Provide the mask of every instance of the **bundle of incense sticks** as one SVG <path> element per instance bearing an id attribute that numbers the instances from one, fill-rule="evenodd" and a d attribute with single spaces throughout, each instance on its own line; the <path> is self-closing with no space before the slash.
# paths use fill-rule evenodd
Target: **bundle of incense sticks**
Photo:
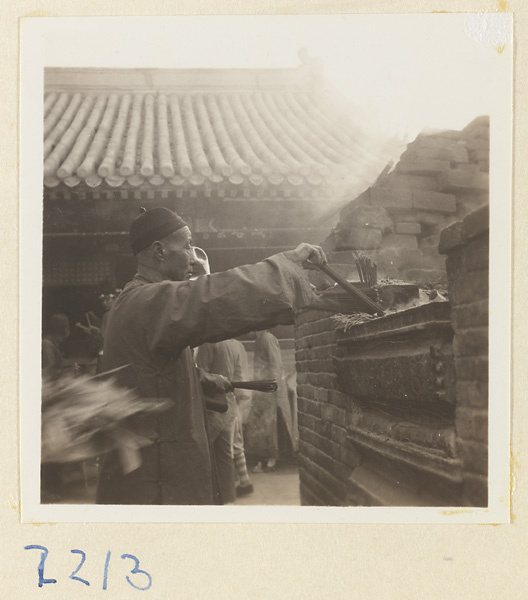
<path id="1" fill-rule="evenodd" d="M 276 379 L 272 379 L 270 380 L 248 381 L 241 381 L 231 382 L 233 388 L 242 389 L 252 390 L 261 392 L 268 393 L 276 392 L 278 388 Z"/>
<path id="2" fill-rule="evenodd" d="M 377 265 L 370 255 L 362 251 L 354 252 L 354 255 L 356 266 L 360 279 L 361 283 L 369 287 L 374 287 L 377 283 Z"/>

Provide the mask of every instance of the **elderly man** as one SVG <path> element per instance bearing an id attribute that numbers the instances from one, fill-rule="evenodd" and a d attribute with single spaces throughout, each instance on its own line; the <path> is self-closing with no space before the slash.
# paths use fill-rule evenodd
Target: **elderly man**
<path id="1" fill-rule="evenodd" d="M 141 397 L 171 399 L 171 407 L 160 416 L 146 416 L 129 425 L 133 430 L 150 441 L 141 451 L 142 465 L 130 473 L 124 473 L 117 454 L 108 455 L 102 468 L 97 497 L 99 504 L 213 504 L 216 500 L 210 449 L 207 435 L 202 387 L 190 348 L 238 336 L 249 331 L 293 322 L 294 311 L 310 303 L 314 297 L 302 267 L 310 263 L 321 264 L 326 260 L 320 248 L 306 244 L 258 263 L 190 280 L 195 262 L 190 230 L 178 215 L 164 208 L 155 208 L 138 216 L 132 224 L 130 232 L 132 249 L 138 260 L 138 272 L 116 299 L 109 313 L 104 344 L 104 370 L 110 370 L 129 365 L 122 372 L 122 384 L 135 389 Z M 230 384 L 224 380 L 219 386 L 229 391 Z"/>

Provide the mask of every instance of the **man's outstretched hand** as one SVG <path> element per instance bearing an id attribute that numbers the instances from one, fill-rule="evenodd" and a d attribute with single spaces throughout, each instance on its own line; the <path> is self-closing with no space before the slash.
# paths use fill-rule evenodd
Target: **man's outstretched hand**
<path id="1" fill-rule="evenodd" d="M 302 264 L 303 268 L 308 269 L 315 269 L 319 265 L 327 264 L 327 259 L 325 254 L 321 247 L 306 243 L 302 243 L 294 250 L 288 251 L 284 253 L 290 259 Z"/>

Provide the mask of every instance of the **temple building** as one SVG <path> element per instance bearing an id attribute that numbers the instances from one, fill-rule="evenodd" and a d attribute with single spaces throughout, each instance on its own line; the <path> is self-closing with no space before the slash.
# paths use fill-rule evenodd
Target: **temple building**
<path id="1" fill-rule="evenodd" d="M 135 273 L 135 260 L 128 245 L 128 226 L 141 207 L 165 206 L 182 214 L 194 233 L 193 243 L 207 251 L 213 272 L 255 261 L 296 246 L 300 241 L 319 242 L 330 233 L 329 211 L 369 187 L 398 149 L 394 138 L 374 135 L 364 128 L 362 115 L 325 82 L 318 62 L 307 60 L 297 69 L 226 70 L 106 69 L 47 68 L 45 72 L 44 127 L 43 315 L 64 311 L 73 323 L 82 320 L 87 311 L 99 311 L 98 294 L 123 286 Z M 68 342 L 74 345 L 78 330 Z"/>

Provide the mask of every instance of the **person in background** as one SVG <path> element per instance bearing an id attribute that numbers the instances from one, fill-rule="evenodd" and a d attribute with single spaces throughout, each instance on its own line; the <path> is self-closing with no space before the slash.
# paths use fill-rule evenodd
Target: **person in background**
<path id="1" fill-rule="evenodd" d="M 117 296 L 121 291 L 120 289 L 116 289 L 114 292 L 100 295 L 99 299 L 103 307 L 104 312 L 101 321 L 101 325 L 100 329 L 102 337 L 104 338 L 106 331 L 107 322 L 110 309 L 112 306 Z"/>
<path id="2" fill-rule="evenodd" d="M 249 477 L 246 460 L 244 442 L 243 427 L 249 413 L 251 406 L 251 392 L 243 389 L 234 389 L 236 401 L 236 413 L 233 430 L 233 456 L 237 480 L 236 495 L 240 497 L 253 493 L 254 489 Z M 247 380 L 249 371 L 247 354 L 243 344 L 238 340 L 234 340 L 238 353 L 238 369 L 234 376 L 233 381 L 242 381 Z"/>
<path id="3" fill-rule="evenodd" d="M 162 417 L 145 415 L 130 424 L 130 430 L 152 442 L 141 449 L 141 464 L 134 471 L 124 473 L 116 451 L 106 455 L 97 492 L 97 503 L 109 504 L 213 504 L 216 500 L 202 386 L 191 349 L 208 342 L 216 342 L 239 336 L 250 331 L 293 322 L 295 312 L 314 301 L 314 293 L 303 269 L 327 262 L 322 248 L 302 243 L 294 250 L 273 256 L 259 263 L 191 279 L 196 262 L 190 229 L 176 213 L 160 207 L 142 212 L 131 225 L 130 238 L 132 249 L 138 260 L 138 272 L 116 299 L 109 313 L 104 343 L 103 366 L 105 371 L 120 369 L 120 384 L 146 398 L 168 398 L 171 406 Z M 217 390 L 224 392 L 233 390 L 226 378 L 216 375 Z"/>
<path id="4" fill-rule="evenodd" d="M 212 444 L 223 503 L 233 503 L 236 497 L 235 480 L 235 472 L 233 460 L 233 437 L 237 406 L 234 392 L 226 392 L 228 410 L 223 413 L 207 410 L 207 421 L 209 437 Z M 226 340 L 212 344 L 205 344 L 196 349 L 196 366 L 206 372 L 224 376 L 230 381 L 237 380 L 239 368 L 237 348 L 233 340 Z"/>
<path id="5" fill-rule="evenodd" d="M 283 366 L 280 346 L 276 337 L 269 331 L 257 331 L 254 335 L 255 342 L 254 357 L 254 371 L 253 375 L 256 380 L 276 379 L 278 390 L 273 393 L 253 392 L 252 405 L 246 428 L 246 445 L 250 454 L 259 458 L 253 472 L 274 471 L 279 456 L 278 437 L 278 421 L 279 411 L 289 431 L 291 430 L 291 415 L 288 394 L 283 375 Z"/>
<path id="6" fill-rule="evenodd" d="M 109 311 L 115 299 L 121 290 L 118 289 L 111 293 L 103 293 L 99 295 L 99 301 L 100 301 L 104 311 L 102 317 L 99 322 L 99 328 L 90 323 L 89 332 L 95 341 L 96 339 L 100 344 L 97 355 L 97 363 L 96 372 L 101 374 L 102 368 L 102 362 L 104 339 Z M 90 320 L 95 321 L 94 316 L 92 317 L 93 313 L 88 313 Z"/>
<path id="7" fill-rule="evenodd" d="M 70 336 L 70 325 L 68 317 L 62 313 L 52 314 L 47 323 L 42 341 L 42 375 L 47 377 L 56 378 L 61 375 L 63 367 L 63 357 L 60 345 Z"/>
<path id="8" fill-rule="evenodd" d="M 237 389 L 225 395 L 229 409 L 224 414 L 208 410 L 207 415 L 209 436 L 213 447 L 220 488 L 224 502 L 233 502 L 236 496 L 246 495 L 254 491 L 248 475 L 244 449 L 241 412 L 246 406 L 251 397 L 247 390 Z M 232 339 L 214 344 L 205 344 L 194 350 L 197 367 L 207 372 L 222 375 L 231 381 L 242 381 L 246 378 L 248 371 L 247 357 L 243 344 L 237 340 Z M 195 253 L 197 264 L 194 270 L 195 275 L 210 275 L 210 267 L 207 255 L 203 249 L 195 247 Z"/>

